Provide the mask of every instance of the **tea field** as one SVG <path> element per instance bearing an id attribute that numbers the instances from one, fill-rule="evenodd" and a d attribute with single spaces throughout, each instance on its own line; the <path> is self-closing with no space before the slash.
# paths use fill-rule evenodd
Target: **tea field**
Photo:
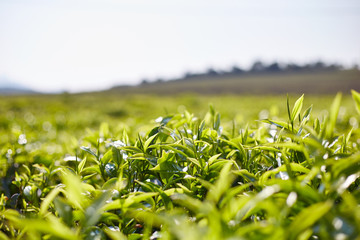
<path id="1" fill-rule="evenodd" d="M 354 92 L 327 96 L 307 95 L 247 96 L 227 95 L 205 96 L 191 95 L 161 96 L 106 93 L 14 96 L 0 96 L 0 239 L 210 239 L 360 239 L 360 129 L 360 93 Z"/>

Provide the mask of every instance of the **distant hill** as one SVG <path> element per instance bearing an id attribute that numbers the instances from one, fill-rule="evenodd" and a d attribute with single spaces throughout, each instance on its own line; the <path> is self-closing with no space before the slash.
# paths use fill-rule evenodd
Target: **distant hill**
<path id="1" fill-rule="evenodd" d="M 29 94 L 38 94 L 40 93 L 32 90 L 28 90 L 12 88 L 0 88 L 0 95 L 12 95 Z"/>
<path id="2" fill-rule="evenodd" d="M 208 94 L 272 94 L 295 93 L 328 94 L 332 94 L 340 91 L 346 93 L 353 89 L 360 91 L 360 71 L 357 69 L 348 70 L 326 69 L 325 70 L 309 71 L 290 71 L 249 73 L 235 74 L 228 73 L 224 74 L 202 75 L 187 77 L 170 81 L 144 82 L 137 86 L 118 86 L 108 90 L 111 92 L 117 92 L 123 94 L 134 94 L 138 93 L 161 94 L 193 93 Z"/>
<path id="3" fill-rule="evenodd" d="M 22 94 L 36 94 L 37 92 L 23 85 L 17 83 L 4 76 L 0 76 L 0 94 L 3 95 Z"/>

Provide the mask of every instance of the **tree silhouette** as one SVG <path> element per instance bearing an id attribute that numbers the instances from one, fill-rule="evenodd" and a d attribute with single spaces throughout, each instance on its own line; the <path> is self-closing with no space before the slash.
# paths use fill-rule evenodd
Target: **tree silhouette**
<path id="1" fill-rule="evenodd" d="M 255 61 L 252 66 L 250 70 L 250 72 L 255 73 L 262 72 L 266 69 L 265 68 L 264 64 L 260 61 Z"/>
<path id="2" fill-rule="evenodd" d="M 266 71 L 271 72 L 280 72 L 282 70 L 277 62 L 275 62 L 271 64 L 266 68 Z"/>

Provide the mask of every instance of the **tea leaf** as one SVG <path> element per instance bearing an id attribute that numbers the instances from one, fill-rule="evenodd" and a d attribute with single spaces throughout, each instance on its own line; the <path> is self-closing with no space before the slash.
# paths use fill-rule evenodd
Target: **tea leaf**
<path id="1" fill-rule="evenodd" d="M 333 205 L 332 202 L 328 201 L 326 202 L 322 202 L 314 204 L 301 211 L 298 216 L 296 216 L 289 227 L 288 234 L 291 240 L 292 239 L 296 239 L 298 235 L 309 228 L 315 223 L 319 220 L 331 209 Z"/>
<path id="2" fill-rule="evenodd" d="M 356 109 L 359 114 L 360 114 L 360 93 L 354 90 L 351 90 L 352 96 L 355 103 Z"/>
<path id="3" fill-rule="evenodd" d="M 301 111 L 303 104 L 304 93 L 295 103 L 293 108 L 291 112 L 290 119 L 291 122 L 294 122 L 295 120 L 299 115 Z"/>

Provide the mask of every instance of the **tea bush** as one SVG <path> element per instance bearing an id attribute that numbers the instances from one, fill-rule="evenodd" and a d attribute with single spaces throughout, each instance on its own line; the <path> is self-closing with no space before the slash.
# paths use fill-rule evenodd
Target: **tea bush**
<path id="1" fill-rule="evenodd" d="M 312 106 L 303 107 L 303 95 L 292 106 L 287 98 L 287 120 L 277 118 L 257 120 L 250 125 L 237 125 L 235 121 L 222 123 L 220 114 L 211 105 L 209 111 L 202 119 L 186 110 L 182 112 L 157 118 L 156 123 L 147 133 L 125 126 L 114 130 L 106 123 L 102 123 L 97 132 L 88 131 L 81 139 L 80 144 L 77 137 L 66 131 L 53 138 L 54 142 L 41 142 L 42 134 L 29 130 L 25 135 L 19 127 L 3 132 L 7 140 L 1 142 L 1 158 L 0 239 L 352 239 L 359 238 L 360 226 L 360 191 L 359 187 L 360 167 L 360 132 L 358 127 L 359 115 L 341 116 L 341 95 L 337 94 L 326 115 L 312 117 Z M 63 126 L 59 117 L 58 124 L 41 124 L 50 139 L 52 126 L 60 130 Z M 360 112 L 360 93 L 352 91 L 355 107 Z"/>

